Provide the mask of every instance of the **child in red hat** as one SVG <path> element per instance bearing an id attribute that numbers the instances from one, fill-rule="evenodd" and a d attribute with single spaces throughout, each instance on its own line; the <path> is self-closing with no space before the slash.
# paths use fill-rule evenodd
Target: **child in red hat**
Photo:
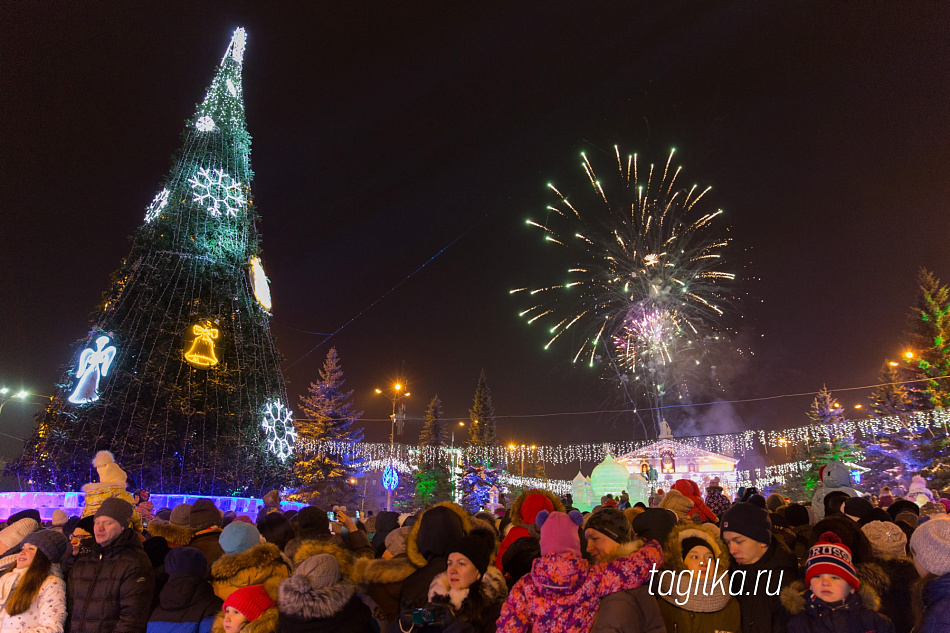
<path id="1" fill-rule="evenodd" d="M 237 590 L 230 594 L 223 604 L 223 611 L 216 620 L 213 627 L 213 633 L 276 633 L 279 629 L 279 618 L 276 603 L 270 596 L 263 585 L 251 585 Z"/>
<path id="2" fill-rule="evenodd" d="M 805 583 L 808 589 L 802 593 L 802 583 L 795 583 L 782 591 L 782 603 L 793 616 L 788 622 L 787 633 L 805 633 L 817 629 L 835 631 L 874 631 L 880 633 L 895 633 L 893 623 L 885 616 L 876 612 L 880 599 L 870 587 L 862 586 L 857 577 L 850 550 L 835 533 L 829 531 L 822 534 L 818 542 L 810 548 L 806 566 Z"/>

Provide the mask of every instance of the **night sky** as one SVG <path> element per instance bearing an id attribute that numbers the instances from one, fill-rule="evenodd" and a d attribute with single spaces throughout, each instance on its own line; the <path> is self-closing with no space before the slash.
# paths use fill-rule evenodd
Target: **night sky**
<path id="1" fill-rule="evenodd" d="M 726 268 L 739 274 L 742 303 L 727 317 L 742 351 L 721 362 L 722 401 L 813 392 L 826 383 L 850 409 L 868 393 L 841 389 L 873 384 L 883 361 L 898 356 L 920 265 L 950 283 L 950 118 L 950 8 L 944 3 L 653 3 L 650 10 L 624 3 L 396 4 L 314 2 L 242 9 L 238 3 L 0 3 L 0 187 L 0 284 L 0 385 L 49 394 L 108 282 L 169 167 L 184 121 L 203 97 L 235 26 L 248 29 L 244 91 L 255 178 L 252 185 L 274 304 L 273 325 L 293 403 L 315 377 L 330 345 L 336 346 L 370 440 L 388 439 L 390 402 L 372 392 L 405 374 L 412 394 L 408 416 L 418 418 L 437 392 L 450 419 L 466 418 L 479 372 L 487 371 L 503 441 L 556 444 L 634 438 L 639 427 L 618 412 L 615 391 L 592 370 L 572 367 L 569 344 L 543 350 L 545 335 L 516 316 L 525 305 L 507 294 L 511 288 L 559 280 L 563 270 L 526 220 L 556 201 L 545 185 L 552 181 L 563 193 L 588 193 L 579 152 L 609 174 L 615 145 L 644 161 L 663 162 L 673 146 L 686 184 L 712 185 L 710 205 L 723 208 L 732 243 Z M 802 425 L 810 395 L 751 403 L 696 408 L 690 426 L 705 433 Z M 0 415 L 0 458 L 16 456 L 37 406 L 10 403 Z M 410 420 L 406 438 L 414 440 L 422 423 Z M 320 341 L 358 315 L 326 344 Z"/>

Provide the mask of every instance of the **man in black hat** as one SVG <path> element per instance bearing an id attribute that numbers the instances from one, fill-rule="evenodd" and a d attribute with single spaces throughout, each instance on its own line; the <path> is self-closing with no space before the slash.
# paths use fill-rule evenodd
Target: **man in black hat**
<path id="1" fill-rule="evenodd" d="M 785 632 L 789 615 L 779 599 L 780 590 L 798 579 L 798 561 L 794 554 L 782 543 L 773 536 L 768 512 L 751 503 L 739 502 L 731 506 L 723 515 L 721 525 L 721 535 L 728 547 L 733 562 L 730 566 L 729 588 L 739 602 L 743 633 Z"/>
<path id="2" fill-rule="evenodd" d="M 639 587 L 607 595 L 601 600 L 591 632 L 647 633 L 666 630 L 655 596 L 650 595 L 648 584 L 644 584 Z M 632 554 L 640 548 L 642 541 L 634 541 L 631 525 L 622 511 L 612 508 L 604 508 L 586 517 L 584 535 L 587 543 L 586 550 L 595 564 L 605 563 Z M 663 513 L 672 514 L 665 510 L 658 510 Z"/>
<path id="3" fill-rule="evenodd" d="M 154 572 L 139 535 L 130 528 L 133 508 L 127 501 L 116 498 L 106 498 L 95 513 L 94 526 L 95 542 L 94 555 L 79 557 L 70 571 L 67 593 L 68 632 L 73 633 L 110 633 L 114 631 L 145 631 L 150 614 L 155 584 Z"/>

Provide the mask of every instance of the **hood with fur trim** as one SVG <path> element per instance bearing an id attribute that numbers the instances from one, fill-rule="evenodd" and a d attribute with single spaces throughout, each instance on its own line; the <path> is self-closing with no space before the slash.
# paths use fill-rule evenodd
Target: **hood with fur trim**
<path id="1" fill-rule="evenodd" d="M 300 620 L 311 620 L 331 617 L 340 613 L 355 594 L 356 588 L 354 584 L 347 580 L 334 584 L 322 587 L 316 587 L 308 576 L 300 574 L 295 574 L 280 583 L 278 590 L 278 606 L 279 612 Z"/>
<path id="2" fill-rule="evenodd" d="M 418 569 L 409 561 L 408 556 L 402 555 L 389 559 L 372 559 L 360 558 L 355 561 L 353 567 L 353 577 L 356 582 L 363 586 L 378 584 L 400 583 Z"/>
<path id="3" fill-rule="evenodd" d="M 268 594 L 276 601 L 277 585 L 291 574 L 291 564 L 274 543 L 262 543 L 244 552 L 233 554 L 226 554 L 213 563 L 211 571 L 211 582 L 216 595 L 225 599 L 238 588 L 258 584 L 263 584 Z"/>
<path id="4" fill-rule="evenodd" d="M 796 581 L 781 590 L 780 597 L 781 603 L 792 616 L 804 612 L 806 605 L 806 587 L 802 581 Z M 862 584 L 858 592 L 861 602 L 866 609 L 877 612 L 880 607 L 880 599 L 878 595 L 870 585 Z"/>
<path id="5" fill-rule="evenodd" d="M 453 606 L 456 612 L 460 610 L 469 593 L 469 588 L 461 590 L 452 590 L 450 584 L 447 572 L 443 572 L 436 576 L 430 585 L 428 596 L 429 601 L 438 602 L 448 602 Z M 479 589 L 486 605 L 501 605 L 505 600 L 508 593 L 506 582 L 501 572 L 495 568 L 490 566 L 482 577 Z"/>
<path id="6" fill-rule="evenodd" d="M 644 541 L 640 538 L 620 544 L 618 547 L 613 553 L 606 556 L 600 563 L 601 564 L 607 563 L 617 559 L 629 556 L 639 550 L 644 545 Z"/>
<path id="7" fill-rule="evenodd" d="M 517 527 L 524 527 L 528 524 L 533 524 L 534 521 L 527 522 L 521 512 L 522 506 L 527 498 L 532 495 L 540 495 L 548 498 L 554 506 L 554 511 L 559 512 L 566 512 L 563 504 L 557 496 L 552 492 L 548 490 L 538 489 L 530 489 L 521 493 L 516 499 L 512 505 L 510 511 L 511 524 Z"/>
<path id="8" fill-rule="evenodd" d="M 452 502 L 445 501 L 436 504 L 425 509 L 417 518 L 413 525 L 407 540 L 407 555 L 410 562 L 417 567 L 421 568 L 427 564 L 427 560 L 420 550 L 417 541 L 419 532 L 427 514 L 435 508 L 443 507 L 447 508 L 456 514 L 461 520 L 463 533 L 466 534 L 470 531 L 471 525 L 468 513 L 460 506 Z"/>
<path id="9" fill-rule="evenodd" d="M 677 571 L 686 569 L 684 558 L 685 554 L 682 550 L 682 540 L 691 537 L 699 538 L 709 544 L 711 550 L 719 564 L 720 573 L 728 569 L 729 565 L 728 549 L 719 541 L 716 527 L 708 524 L 697 525 L 688 523 L 675 525 L 668 536 L 666 541 L 663 545 L 664 559 L 664 568 Z"/>
<path id="10" fill-rule="evenodd" d="M 292 561 L 295 569 L 304 561 L 313 556 L 323 554 L 327 554 L 333 556 L 336 560 L 343 578 L 349 580 L 354 580 L 353 573 L 353 559 L 350 553 L 331 541 L 313 540 L 304 540 L 294 553 Z"/>
<path id="11" fill-rule="evenodd" d="M 270 607 L 264 611 L 262 615 L 252 622 L 247 623 L 241 630 L 241 633 L 278 633 L 279 629 L 279 615 L 277 607 Z M 211 633 L 224 633 L 223 622 L 224 615 L 222 610 L 215 618 Z"/>
<path id="12" fill-rule="evenodd" d="M 169 547 L 188 546 L 193 536 L 192 532 L 187 528 L 175 525 L 167 521 L 158 519 L 154 519 L 149 523 L 148 530 L 152 536 L 165 538 L 168 543 Z"/>

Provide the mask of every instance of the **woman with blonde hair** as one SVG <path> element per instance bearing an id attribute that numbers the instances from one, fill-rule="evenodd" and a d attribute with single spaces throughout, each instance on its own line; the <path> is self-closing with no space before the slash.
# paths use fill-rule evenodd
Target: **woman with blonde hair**
<path id="1" fill-rule="evenodd" d="M 45 529 L 30 534 L 22 540 L 22 548 L 16 559 L 16 565 L 0 577 L 0 632 L 28 630 L 37 633 L 61 633 L 64 629 L 66 614 L 66 588 L 58 564 L 67 550 L 67 540 L 63 534 Z"/>

